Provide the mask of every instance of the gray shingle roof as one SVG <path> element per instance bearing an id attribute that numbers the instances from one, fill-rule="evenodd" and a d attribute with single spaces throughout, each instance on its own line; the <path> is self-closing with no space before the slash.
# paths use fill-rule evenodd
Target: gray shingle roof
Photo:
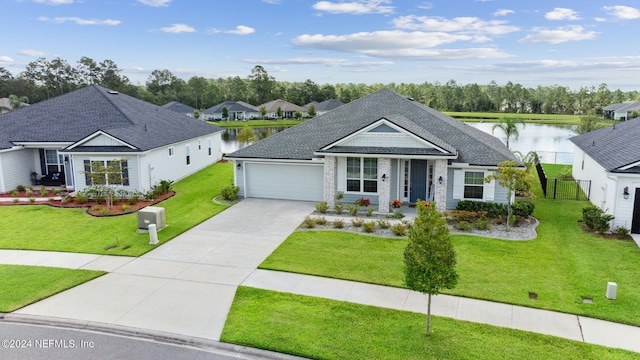
<path id="1" fill-rule="evenodd" d="M 635 118 L 571 138 L 570 140 L 579 148 L 610 172 L 630 172 L 617 169 L 640 161 L 640 118 Z M 636 172 L 640 172 L 640 169 L 636 168 Z"/>
<path id="2" fill-rule="evenodd" d="M 338 100 L 334 99 L 329 99 L 319 103 L 315 101 L 312 102 L 304 106 L 308 109 L 312 103 L 317 111 L 324 112 L 332 110 L 340 106 L 344 105 L 344 103 Z"/>
<path id="3" fill-rule="evenodd" d="M 143 151 L 218 132 L 224 130 L 220 128 L 124 94 L 118 93 L 96 85 L 92 85 L 33 105 L 0 115 L 0 149 L 13 147 L 16 142 L 76 142 L 100 130 Z"/>
<path id="4" fill-rule="evenodd" d="M 265 106 L 267 112 L 276 112 L 279 106 L 282 111 L 289 112 L 294 112 L 296 111 L 305 112 L 308 110 L 303 107 L 280 99 L 278 99 L 266 103 L 260 106 Z"/>
<path id="5" fill-rule="evenodd" d="M 383 118 L 429 142 L 433 143 L 451 154 L 459 153 L 456 161 L 478 165 L 496 165 L 503 160 L 517 160 L 514 156 L 499 139 L 472 127 L 419 103 L 387 89 L 383 89 L 339 107 L 327 113 L 285 130 L 228 155 L 229 158 L 294 159 L 312 159 L 315 152 L 366 127 Z"/>
<path id="6" fill-rule="evenodd" d="M 192 107 L 176 101 L 172 101 L 162 106 L 162 107 L 173 111 L 178 113 L 185 114 L 193 113 L 196 109 Z"/>
<path id="7" fill-rule="evenodd" d="M 254 109 L 234 101 L 226 101 L 216 105 L 205 110 L 204 113 L 209 114 L 222 113 L 224 107 L 226 107 L 229 112 L 255 112 L 256 110 Z"/>

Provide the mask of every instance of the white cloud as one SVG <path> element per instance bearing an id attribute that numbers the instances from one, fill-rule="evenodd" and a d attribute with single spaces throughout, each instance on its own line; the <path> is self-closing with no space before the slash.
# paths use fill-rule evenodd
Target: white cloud
<path id="1" fill-rule="evenodd" d="M 273 5 L 280 5 L 282 2 L 282 0 L 262 0 L 263 3 L 265 3 Z"/>
<path id="2" fill-rule="evenodd" d="M 480 34 L 501 35 L 521 30 L 518 27 L 509 25 L 507 21 L 499 20 L 494 20 L 488 21 L 482 20 L 476 17 L 460 17 L 449 19 L 438 17 L 421 16 L 410 15 L 396 18 L 392 22 L 395 27 L 400 29 L 430 31 L 455 32 L 466 34 Z"/>
<path id="3" fill-rule="evenodd" d="M 161 31 L 169 33 L 189 33 L 196 32 L 195 28 L 185 24 L 173 24 L 169 27 L 164 27 L 160 29 Z"/>
<path id="4" fill-rule="evenodd" d="M 424 2 L 418 5 L 417 4 L 417 8 L 425 10 L 429 10 L 433 8 L 433 4 L 429 2 Z"/>
<path id="5" fill-rule="evenodd" d="M 593 31 L 586 31 L 582 26 L 576 25 L 572 25 L 570 26 L 562 27 L 551 30 L 543 28 L 534 28 L 535 33 L 529 35 L 518 41 L 522 43 L 543 43 L 558 44 L 570 41 L 590 40 L 595 39 L 597 33 Z"/>
<path id="6" fill-rule="evenodd" d="M 165 7 L 169 6 L 169 5 L 172 0 L 138 0 L 141 4 L 154 7 Z"/>
<path id="7" fill-rule="evenodd" d="M 255 29 L 252 28 L 247 26 L 242 25 L 238 25 L 235 30 L 229 30 L 224 32 L 226 33 L 240 35 L 246 35 L 251 34 L 255 32 Z"/>
<path id="8" fill-rule="evenodd" d="M 551 11 L 546 13 L 545 18 L 549 20 L 579 20 L 580 18 L 577 12 L 571 9 L 565 8 L 555 8 Z"/>
<path id="9" fill-rule="evenodd" d="M 23 49 L 18 52 L 18 53 L 22 55 L 36 57 L 43 57 L 47 54 L 45 52 L 31 49 Z"/>
<path id="10" fill-rule="evenodd" d="M 319 1 L 313 5 L 314 10 L 322 11 L 334 14 L 354 14 L 358 15 L 363 14 L 386 14 L 394 12 L 394 7 L 386 5 L 391 3 L 391 0 L 356 0 L 358 1 L 345 2 L 341 2 Z"/>
<path id="11" fill-rule="evenodd" d="M 68 22 L 72 22 L 78 25 L 100 25 L 113 26 L 118 25 L 122 22 L 118 20 L 107 19 L 103 20 L 97 19 L 84 19 L 76 17 L 57 17 L 53 18 L 43 17 L 38 18 L 39 21 L 50 22 L 60 24 Z"/>
<path id="12" fill-rule="evenodd" d="M 71 4 L 75 1 L 73 0 L 34 0 L 34 2 L 39 3 L 47 4 L 50 5 L 54 5 Z"/>
<path id="13" fill-rule="evenodd" d="M 0 63 L 10 63 L 14 62 L 14 59 L 10 57 L 6 56 L 4 56 L 0 55 Z"/>
<path id="14" fill-rule="evenodd" d="M 597 17 L 593 19 L 597 22 L 605 22 L 608 20 L 605 18 L 601 17 Z"/>
<path id="15" fill-rule="evenodd" d="M 619 19 L 625 20 L 629 20 L 640 19 L 640 9 L 635 8 L 621 5 L 615 6 L 604 6 L 603 8 L 606 12 L 615 17 Z"/>
<path id="16" fill-rule="evenodd" d="M 516 13 L 515 12 L 514 10 L 506 9 L 500 9 L 493 13 L 494 16 L 506 16 L 512 14 Z"/>
<path id="17" fill-rule="evenodd" d="M 323 58 L 299 57 L 298 58 L 264 59 L 247 58 L 241 61 L 251 63 L 269 64 L 288 65 L 323 65 L 331 67 L 347 67 L 370 66 L 381 66 L 392 65 L 393 61 L 353 61 L 341 58 Z"/>

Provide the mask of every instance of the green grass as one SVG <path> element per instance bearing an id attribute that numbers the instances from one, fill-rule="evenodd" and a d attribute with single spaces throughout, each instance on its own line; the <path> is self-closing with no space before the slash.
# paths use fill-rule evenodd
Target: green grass
<path id="1" fill-rule="evenodd" d="M 446 114 L 460 120 L 468 122 L 480 121 L 493 122 L 498 122 L 501 118 L 506 117 L 521 119 L 526 123 L 550 124 L 567 125 L 579 125 L 581 116 L 577 115 L 538 114 L 523 114 L 499 113 L 477 112 L 443 112 Z"/>
<path id="2" fill-rule="evenodd" d="M 11 312 L 42 299 L 53 295 L 105 274 L 106 273 L 98 271 L 78 270 L 44 267 L 4 265 L 0 265 L 0 282 L 2 290 L 0 293 L 0 312 Z"/>
<path id="3" fill-rule="evenodd" d="M 243 287 L 239 287 L 221 337 L 223 341 L 316 359 L 542 359 L 636 359 L 638 354 L 544 335 L 439 317 L 432 317 L 432 336 L 424 336 L 426 315 L 408 312 Z"/>
<path id="4" fill-rule="evenodd" d="M 238 121 L 206 121 L 209 123 L 220 127 L 227 128 L 243 128 L 247 126 L 252 127 L 269 127 L 292 126 L 297 125 L 307 120 L 304 119 L 302 120 L 293 120 L 289 119 L 287 120 L 260 120 Z"/>
<path id="5" fill-rule="evenodd" d="M 149 242 L 148 234 L 137 234 L 137 213 L 113 217 L 94 217 L 87 214 L 83 208 L 68 209 L 56 208 L 43 205 L 30 205 L 28 206 L 0 206 L 0 249 L 41 250 L 118 255 L 138 256 L 154 248 Z M 218 163 L 176 183 L 173 188 L 176 192 L 175 196 L 156 205 L 166 209 L 167 227 L 158 233 L 160 242 L 165 242 L 227 208 L 227 206 L 214 203 L 211 199 L 220 193 L 222 186 L 232 183 L 232 163 Z"/>
<path id="6" fill-rule="evenodd" d="M 536 183 L 535 191 L 538 197 L 534 214 L 541 222 L 536 240 L 526 241 L 510 241 L 463 235 L 451 235 L 458 258 L 459 283 L 455 289 L 444 291 L 450 294 L 582 315 L 640 326 L 640 279 L 640 253 L 634 242 L 599 238 L 582 231 L 578 224 L 581 217 L 581 209 L 590 203 L 582 201 L 543 199 L 539 183 Z M 404 287 L 403 254 L 406 241 L 368 236 L 360 234 L 327 231 L 295 232 L 261 264 L 260 268 L 309 274 L 400 287 Z M 610 281 L 618 283 L 618 298 L 614 302 L 605 298 L 606 284 Z M 582 297 L 593 298 L 594 304 L 583 304 Z M 538 300 L 529 299 L 528 292 L 538 293 Z"/>
<path id="7" fill-rule="evenodd" d="M 546 175 L 548 179 L 554 178 L 558 178 L 560 173 L 563 169 L 567 167 L 571 168 L 572 166 L 571 165 L 555 164 L 542 164 L 542 166 L 544 170 Z"/>

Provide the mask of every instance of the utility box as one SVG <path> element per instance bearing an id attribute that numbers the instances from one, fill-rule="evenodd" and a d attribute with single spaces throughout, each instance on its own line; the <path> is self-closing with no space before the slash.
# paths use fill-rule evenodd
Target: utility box
<path id="1" fill-rule="evenodd" d="M 607 299 L 614 300 L 616 299 L 617 291 L 617 283 L 613 282 L 608 282 L 607 284 L 606 297 Z"/>
<path id="2" fill-rule="evenodd" d="M 156 225 L 156 229 L 159 231 L 166 226 L 166 221 L 165 208 L 159 207 L 148 206 L 148 207 L 138 210 L 138 229 L 149 231 L 149 225 L 153 224 Z"/>

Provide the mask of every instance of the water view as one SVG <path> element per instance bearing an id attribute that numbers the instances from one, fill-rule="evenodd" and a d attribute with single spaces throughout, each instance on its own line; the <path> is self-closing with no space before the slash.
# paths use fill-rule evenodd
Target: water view
<path id="1" fill-rule="evenodd" d="M 511 138 L 510 143 L 511 150 L 515 151 L 519 151 L 525 154 L 530 151 L 534 151 L 538 152 L 542 162 L 549 163 L 568 164 L 572 164 L 573 145 L 568 139 L 578 134 L 575 131 L 575 126 L 561 125 L 533 124 L 518 124 L 519 136 L 517 139 Z M 237 135 L 241 129 L 226 129 L 222 137 L 223 142 L 222 147 L 223 153 L 231 153 L 248 145 L 249 144 L 238 142 Z M 271 135 L 286 129 L 286 127 L 264 127 L 262 128 L 252 128 L 257 140 L 263 139 Z M 492 128 L 496 123 L 467 123 L 468 125 L 479 129 L 487 133 L 492 134 Z M 500 129 L 496 129 L 493 135 L 499 138 L 504 143 L 506 143 L 506 138 Z"/>

